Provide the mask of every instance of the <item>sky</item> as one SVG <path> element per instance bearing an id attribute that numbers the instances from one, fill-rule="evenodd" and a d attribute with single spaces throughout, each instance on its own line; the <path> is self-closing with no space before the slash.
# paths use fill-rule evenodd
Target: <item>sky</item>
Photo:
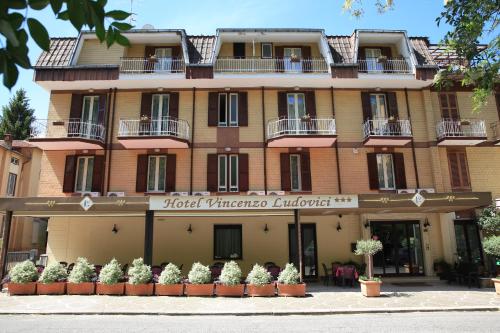
<path id="1" fill-rule="evenodd" d="M 445 25 L 437 26 L 435 20 L 443 9 L 443 0 L 395 0 L 395 9 L 383 14 L 378 13 L 374 5 L 375 0 L 364 0 L 365 12 L 364 16 L 357 19 L 342 11 L 343 0 L 226 0 L 206 1 L 184 0 L 180 1 L 162 0 L 133 0 L 132 10 L 135 19 L 133 23 L 136 28 L 140 28 L 149 23 L 158 29 L 176 28 L 185 29 L 188 34 L 215 34 L 217 28 L 321 28 L 329 35 L 350 35 L 354 29 L 392 29 L 407 30 L 409 36 L 428 36 L 433 44 L 439 42 L 449 28 Z M 25 88 L 31 105 L 35 110 L 36 117 L 40 119 L 46 118 L 48 110 L 49 93 L 33 82 L 33 70 L 20 69 L 20 74 L 17 83 L 10 91 L 2 85 L 0 89 L 0 106 L 6 105 L 9 99 L 18 88 Z M 28 16 L 37 18 L 43 23 L 51 37 L 66 37 L 77 36 L 76 30 L 67 22 L 56 20 L 50 8 L 40 12 L 29 11 Z M 108 0 L 107 10 L 115 9 L 131 10 L 131 0 Z M 28 45 L 30 58 L 33 65 L 42 50 L 30 39 Z"/>

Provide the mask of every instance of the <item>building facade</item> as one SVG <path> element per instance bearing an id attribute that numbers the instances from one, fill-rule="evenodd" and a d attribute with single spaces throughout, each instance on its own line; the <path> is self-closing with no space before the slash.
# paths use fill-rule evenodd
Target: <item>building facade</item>
<path id="1" fill-rule="evenodd" d="M 376 235 L 384 243 L 384 251 L 375 258 L 375 274 L 405 276 L 432 275 L 435 260 L 483 262 L 479 233 L 474 222 L 475 211 L 500 196 L 499 96 L 491 96 L 480 114 L 472 114 L 471 89 L 458 86 L 448 91 L 437 91 L 431 83 L 439 68 L 461 61 L 422 37 L 408 37 L 405 31 L 356 30 L 351 36 L 329 36 L 321 29 L 219 29 L 215 36 L 190 36 L 183 30 L 133 30 L 126 34 L 131 47 L 112 46 L 109 50 L 90 33 L 83 33 L 77 38 L 53 38 L 50 51 L 41 55 L 35 68 L 35 81 L 51 93 L 47 120 L 38 120 L 29 142 L 42 151 L 38 195 L 19 199 L 2 199 L 0 208 L 15 216 L 48 218 L 48 238 L 46 250 L 49 260 L 73 262 L 81 255 L 100 265 L 115 257 L 124 264 L 141 255 L 150 263 L 172 262 L 183 265 L 184 274 L 196 260 L 206 264 L 234 259 L 248 272 L 255 263 L 273 262 L 281 266 L 290 261 L 300 263 L 304 277 L 314 279 L 323 275 L 322 264 L 363 260 L 353 254 L 353 244 L 358 240 Z"/>

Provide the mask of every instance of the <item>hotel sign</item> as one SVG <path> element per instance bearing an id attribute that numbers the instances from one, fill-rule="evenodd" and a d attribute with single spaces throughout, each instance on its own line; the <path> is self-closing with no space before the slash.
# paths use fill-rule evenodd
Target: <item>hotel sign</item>
<path id="1" fill-rule="evenodd" d="M 167 210 L 171 211 L 188 210 L 261 210 L 304 209 L 335 209 L 358 208 L 358 195 L 300 195 L 256 196 L 228 195 L 226 196 L 154 196 L 150 197 L 149 206 L 150 210 L 163 211 Z"/>

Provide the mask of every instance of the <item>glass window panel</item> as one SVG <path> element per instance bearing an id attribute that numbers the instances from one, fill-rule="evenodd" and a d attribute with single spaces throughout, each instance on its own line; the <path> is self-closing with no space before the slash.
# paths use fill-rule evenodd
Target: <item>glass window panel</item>
<path id="1" fill-rule="evenodd" d="M 481 244 L 478 233 L 477 225 L 473 222 L 469 223 L 466 223 L 466 231 L 468 236 L 469 242 L 469 246 L 471 254 L 471 258 L 472 262 L 477 263 L 481 263 L 482 261 Z"/>
<path id="2" fill-rule="evenodd" d="M 91 104 L 91 96 L 84 96 L 83 101 L 83 105 L 81 121 L 84 122 L 85 122 L 89 121 Z"/>
<path id="3" fill-rule="evenodd" d="M 86 178 L 85 191 L 91 191 L 92 183 L 93 170 L 94 162 L 94 158 L 92 157 L 88 158 L 86 158 L 87 164 L 87 170 Z"/>
<path id="4" fill-rule="evenodd" d="M 151 156 L 149 157 L 148 176 L 148 191 L 155 191 L 156 168 L 156 158 L 155 156 Z"/>
<path id="5" fill-rule="evenodd" d="M 238 191 L 238 157 L 234 155 L 230 155 L 230 183 L 231 191 Z"/>
<path id="6" fill-rule="evenodd" d="M 219 174 L 219 192 L 223 192 L 227 191 L 226 184 L 226 177 L 227 173 L 226 168 L 226 156 L 224 155 L 219 155 L 219 166 L 218 170 Z"/>
<path id="7" fill-rule="evenodd" d="M 92 112 L 91 119 L 89 120 L 90 122 L 95 124 L 98 120 L 99 104 L 99 96 L 93 96 L 92 98 L 93 102 L 92 107 Z"/>
<path id="8" fill-rule="evenodd" d="M 151 116 L 152 120 L 157 120 L 159 117 L 159 111 L 160 99 L 160 95 L 156 94 L 154 94 L 152 100 L 152 107 Z"/>
<path id="9" fill-rule="evenodd" d="M 80 158 L 78 159 L 77 172 L 76 183 L 75 190 L 76 192 L 80 192 L 83 191 L 84 172 L 85 164 L 85 160 L 84 158 Z"/>
<path id="10" fill-rule="evenodd" d="M 377 167 L 378 171 L 379 189 L 395 189 L 395 180 L 393 162 L 391 154 L 377 154 Z"/>
<path id="11" fill-rule="evenodd" d="M 15 194 L 15 188 L 17 179 L 17 175 L 13 173 L 9 173 L 8 177 L 7 194 L 9 196 L 14 196 Z"/>
<path id="12" fill-rule="evenodd" d="M 242 258 L 242 252 L 241 235 L 242 231 L 241 226 L 233 226 L 229 227 L 219 226 L 214 226 L 214 236 L 215 250 L 214 257 L 217 259 L 238 259 Z"/>
<path id="13" fill-rule="evenodd" d="M 163 94 L 162 97 L 162 110 L 161 117 L 164 118 L 169 116 L 169 95 L 167 94 Z"/>
<path id="14" fill-rule="evenodd" d="M 300 156 L 298 155 L 291 155 L 290 158 L 290 169 L 291 183 L 291 187 L 292 191 L 298 191 L 301 189 L 300 172 Z"/>
<path id="15" fill-rule="evenodd" d="M 230 124 L 233 125 L 237 125 L 238 123 L 238 95 L 236 94 L 231 94 L 230 97 Z"/>
<path id="16" fill-rule="evenodd" d="M 288 116 L 290 119 L 294 119 L 296 118 L 295 99 L 295 94 L 287 94 L 288 112 Z"/>
<path id="17" fill-rule="evenodd" d="M 219 94 L 219 125 L 223 125 L 223 126 L 227 125 L 227 115 L 226 113 L 227 108 L 226 104 L 227 104 L 226 98 L 227 99 L 226 94 Z"/>
<path id="18" fill-rule="evenodd" d="M 385 166 L 386 172 L 386 180 L 387 178 L 386 187 L 394 190 L 395 186 L 395 181 L 393 164 L 392 155 L 387 154 L 386 156 L 385 154 L 385 162 L 386 168 Z"/>
<path id="19" fill-rule="evenodd" d="M 297 112 L 298 118 L 300 118 L 306 114 L 305 105 L 305 99 L 304 94 L 301 93 L 296 95 L 297 97 L 296 101 L 297 107 Z"/>
<path id="20" fill-rule="evenodd" d="M 465 235 L 464 231 L 464 227 L 462 223 L 455 223 L 454 228 L 455 226 L 455 233 L 457 250 L 458 260 L 461 262 L 465 261 L 469 261 L 469 258 L 467 248 L 467 244 Z"/>
<path id="21" fill-rule="evenodd" d="M 272 44 L 263 43 L 262 46 L 262 58 L 272 58 Z"/>
<path id="22" fill-rule="evenodd" d="M 162 192 L 165 191 L 166 165 L 166 157 L 164 156 L 159 156 L 158 158 L 159 162 L 158 171 L 157 190 Z"/>

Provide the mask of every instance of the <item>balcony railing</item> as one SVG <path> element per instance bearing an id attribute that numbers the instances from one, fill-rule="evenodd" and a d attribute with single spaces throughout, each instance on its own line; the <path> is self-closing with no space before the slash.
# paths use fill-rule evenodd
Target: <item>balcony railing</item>
<path id="1" fill-rule="evenodd" d="M 120 119 L 118 136 L 123 137 L 152 136 L 170 136 L 185 140 L 189 140 L 190 130 L 188 122 L 183 120 L 165 117 L 164 119 L 158 120 Z"/>
<path id="2" fill-rule="evenodd" d="M 443 119 L 438 122 L 436 127 L 437 135 L 438 140 L 448 137 L 485 137 L 487 136 L 485 123 L 484 120 L 474 119 L 467 119 L 457 120 L 447 119 Z"/>
<path id="3" fill-rule="evenodd" d="M 104 142 L 105 134 L 105 129 L 104 125 L 91 122 L 86 122 L 79 119 L 37 119 L 32 126 L 30 136 L 33 138 L 39 139 L 78 138 L 94 140 Z"/>
<path id="4" fill-rule="evenodd" d="M 336 128 L 335 119 L 316 119 L 310 118 L 306 119 L 298 118 L 300 119 L 283 118 L 281 119 L 275 119 L 268 122 L 267 129 L 267 138 L 271 139 L 282 136 L 289 135 L 299 135 L 303 136 L 312 135 L 336 135 Z"/>
<path id="5" fill-rule="evenodd" d="M 120 67 L 120 72 L 126 74 L 156 74 L 177 73 L 181 73 L 185 72 L 185 63 L 184 59 L 180 58 L 165 58 L 143 57 L 137 58 L 121 58 Z"/>
<path id="6" fill-rule="evenodd" d="M 215 71 L 222 73 L 294 73 L 328 73 L 328 66 L 326 62 L 323 58 L 302 59 L 282 58 L 270 58 L 266 59 L 258 58 L 235 58 L 230 57 L 226 58 L 217 58 L 215 65 Z"/>
<path id="7" fill-rule="evenodd" d="M 387 73 L 390 74 L 412 74 L 412 67 L 410 61 L 407 59 L 389 59 L 385 60 L 373 59 L 358 59 L 358 72 L 362 73 L 375 74 Z"/>
<path id="8" fill-rule="evenodd" d="M 371 136 L 384 136 L 399 137 L 397 136 L 406 137 L 411 136 L 411 126 L 409 120 L 401 120 L 377 119 L 372 120 L 368 120 L 363 124 L 363 128 L 364 138 L 366 139 Z"/>

